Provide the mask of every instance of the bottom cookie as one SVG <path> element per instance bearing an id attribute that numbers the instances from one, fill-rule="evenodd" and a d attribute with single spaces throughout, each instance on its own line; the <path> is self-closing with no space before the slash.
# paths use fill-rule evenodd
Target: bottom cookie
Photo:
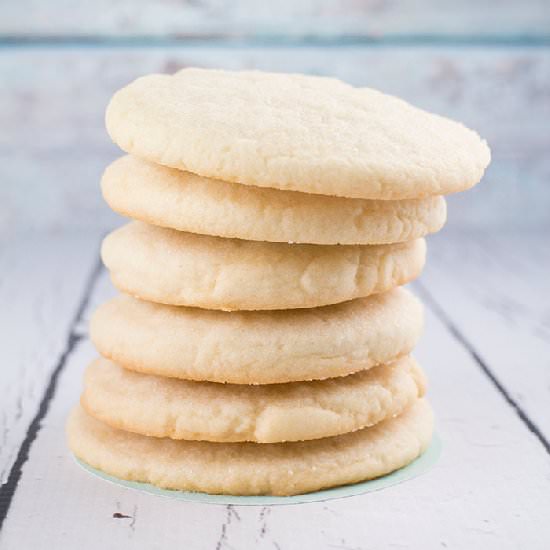
<path id="1" fill-rule="evenodd" d="M 406 465 L 419 456 L 428 446 L 432 436 L 433 420 L 431 409 L 425 400 L 420 399 L 402 414 L 371 427 L 348 434 L 313 441 L 275 444 L 195 442 L 146 437 L 111 428 L 89 416 L 79 406 L 71 413 L 67 428 L 69 445 L 74 454 L 85 463 L 106 473 L 123 479 L 148 483 L 167 489 L 238 495 L 294 495 L 379 477 Z"/>

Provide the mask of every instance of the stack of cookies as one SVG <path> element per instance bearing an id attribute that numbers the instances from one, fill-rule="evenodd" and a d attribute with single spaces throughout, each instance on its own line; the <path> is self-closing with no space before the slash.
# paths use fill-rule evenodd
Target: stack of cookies
<path id="1" fill-rule="evenodd" d="M 91 337 L 102 357 L 88 368 L 80 407 L 73 412 L 68 424 L 69 444 L 76 456 L 93 467 L 123 479 L 145 482 L 170 489 L 243 495 L 264 494 L 290 495 L 377 477 L 407 465 L 428 447 L 432 432 L 432 413 L 424 398 L 424 374 L 410 355 L 422 331 L 422 306 L 402 285 L 419 276 L 425 261 L 425 235 L 440 229 L 446 220 L 445 194 L 467 189 L 478 182 L 490 160 L 489 149 L 476 133 L 447 119 L 421 111 L 400 100 L 369 89 L 358 89 L 333 79 L 296 75 L 187 69 L 173 75 L 151 75 L 138 79 L 114 95 L 107 112 L 107 127 L 112 138 L 127 154 L 107 168 L 102 181 L 103 195 L 112 209 L 135 220 L 108 235 L 101 252 L 113 282 L 122 294 L 99 307 L 91 322 Z"/>

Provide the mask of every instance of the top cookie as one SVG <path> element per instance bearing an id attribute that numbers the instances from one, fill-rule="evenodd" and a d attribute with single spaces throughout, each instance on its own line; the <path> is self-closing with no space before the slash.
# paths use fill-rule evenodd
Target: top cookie
<path id="1" fill-rule="evenodd" d="M 479 181 L 490 160 L 490 150 L 476 133 L 453 121 L 418 109 L 399 99 L 368 88 L 355 88 L 336 79 L 299 75 L 252 72 L 237 72 L 197 69 L 185 69 L 171 76 L 155 74 L 139 78 L 115 94 L 107 108 L 106 123 L 112 139 L 124 150 L 156 163 L 227 181 L 256 186 L 365 199 L 402 199 L 457 192 L 470 188 Z"/>

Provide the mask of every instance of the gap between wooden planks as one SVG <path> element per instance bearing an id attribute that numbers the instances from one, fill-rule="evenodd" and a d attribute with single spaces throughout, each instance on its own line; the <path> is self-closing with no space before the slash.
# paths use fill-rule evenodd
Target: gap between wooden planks
<path id="1" fill-rule="evenodd" d="M 68 345 L 67 336 L 75 310 L 77 300 L 97 254 L 99 236 L 98 232 L 59 236 L 41 232 L 37 234 L 20 234 L 10 239 L 3 238 L 0 247 L 0 304 L 0 325 L 2 329 L 2 349 L 5 366 L 0 375 L 0 483 L 5 482 L 28 428 L 35 413 L 57 358 L 64 354 Z"/>
<path id="2" fill-rule="evenodd" d="M 431 380 L 431 399 L 434 404 L 445 446 L 441 463 L 427 476 L 381 493 L 325 504 L 310 505 L 292 509 L 276 508 L 261 512 L 257 510 L 210 507 L 207 515 L 199 506 L 158 499 L 110 486 L 88 477 L 73 464 L 65 448 L 63 426 L 68 408 L 78 400 L 82 371 L 94 354 L 89 342 L 79 340 L 80 328 L 94 306 L 112 292 L 104 273 L 100 278 L 97 264 L 67 338 L 69 349 L 56 368 L 28 436 L 26 453 L 30 450 L 28 463 L 19 462 L 20 481 L 11 487 L 14 497 L 0 539 L 3 548 L 22 547 L 48 543 L 59 547 L 81 545 L 87 528 L 98 535 L 84 541 L 84 548 L 94 548 L 100 543 L 114 546 L 130 540 L 144 548 L 171 542 L 201 545 L 212 539 L 206 547 L 249 547 L 257 538 L 259 547 L 293 548 L 300 536 L 302 545 L 313 544 L 319 548 L 389 541 L 422 543 L 427 546 L 470 543 L 473 547 L 481 547 L 479 536 L 483 534 L 484 547 L 507 548 L 521 540 L 535 548 L 541 547 L 550 534 L 543 517 L 550 504 L 549 462 L 543 448 L 521 422 L 455 335 L 427 307 L 427 334 L 417 353 Z M 26 528 L 31 517 L 42 527 L 33 531 Z M 389 516 L 392 520 L 392 532 L 388 535 L 387 525 Z M 109 533 L 109 539 L 101 539 L 100 530 Z M 127 518 L 112 518 L 116 513 L 131 516 Z"/>
<path id="3" fill-rule="evenodd" d="M 541 228 L 539 232 L 518 233 L 513 231 L 458 235 L 452 233 L 435 235 L 429 239 L 427 266 L 417 286 L 421 299 L 437 313 L 471 352 L 476 361 L 533 433 L 535 433 L 550 455 L 550 249 L 547 236 L 550 232 L 550 228 Z"/>

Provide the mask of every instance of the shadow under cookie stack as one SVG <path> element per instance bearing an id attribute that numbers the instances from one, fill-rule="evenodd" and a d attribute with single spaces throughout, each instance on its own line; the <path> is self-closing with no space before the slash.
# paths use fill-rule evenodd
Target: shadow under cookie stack
<path id="1" fill-rule="evenodd" d="M 103 196 L 113 210 L 135 220 L 105 237 L 101 256 L 120 295 L 99 307 L 91 322 L 91 338 L 102 357 L 88 367 L 81 402 L 68 419 L 69 447 L 80 460 L 112 476 L 176 490 L 239 495 L 292 495 L 376 478 L 409 464 L 430 445 L 433 415 L 424 397 L 425 375 L 410 355 L 422 331 L 422 308 L 415 296 L 401 287 L 419 275 L 425 262 L 425 235 L 440 229 L 447 218 L 444 194 L 465 190 L 478 182 L 490 160 L 489 149 L 476 133 L 453 121 L 421 111 L 398 99 L 372 90 L 355 88 L 336 80 L 298 75 L 185 69 L 174 75 L 149 75 L 135 81 L 115 94 L 107 110 L 107 128 L 114 141 L 129 154 L 108 166 L 102 181 Z"/>

